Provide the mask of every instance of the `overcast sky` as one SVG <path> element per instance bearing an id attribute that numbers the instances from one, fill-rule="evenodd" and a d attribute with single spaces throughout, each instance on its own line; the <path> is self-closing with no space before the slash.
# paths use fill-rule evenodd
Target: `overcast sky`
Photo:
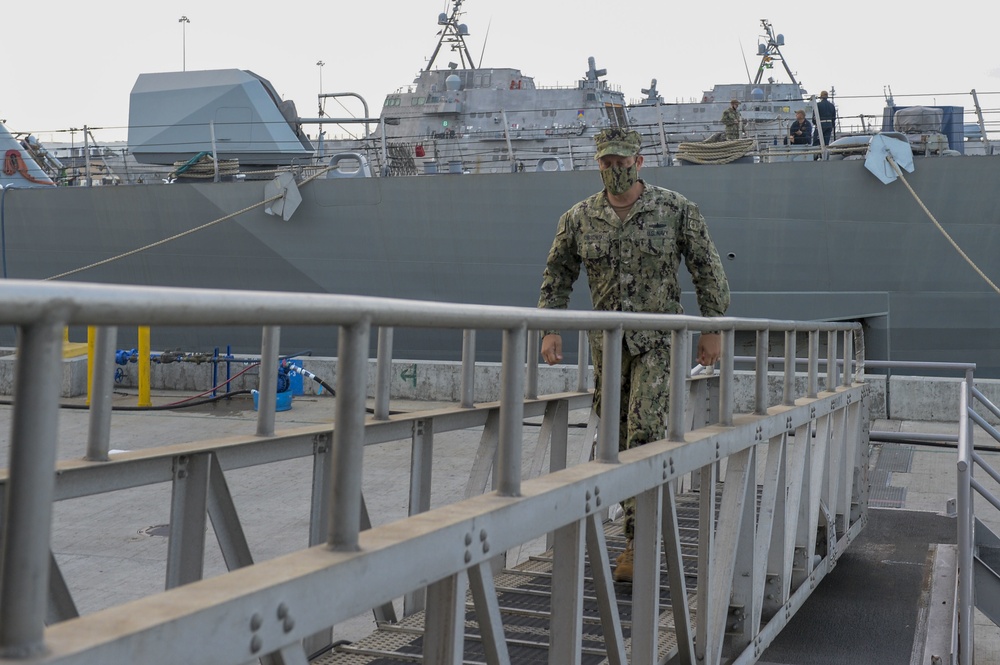
<path id="1" fill-rule="evenodd" d="M 483 67 L 518 67 L 540 85 L 571 85 L 585 73 L 589 56 L 609 72 L 606 79 L 632 99 L 655 78 L 666 102 L 698 98 L 715 83 L 745 82 L 756 67 L 762 17 L 785 37 L 784 54 L 794 73 L 811 94 L 834 88 L 841 116 L 880 112 L 887 85 L 901 104 L 932 103 L 972 106 L 969 90 L 976 89 L 984 107 L 1000 109 L 1000 56 L 993 34 L 1000 25 L 1000 3 L 963 0 L 936 5 L 921 18 L 920 3 L 847 4 L 782 1 L 771 6 L 743 1 L 687 2 L 607 0 L 464 0 L 462 21 L 469 26 L 468 47 Z M 51 131 L 89 125 L 101 142 L 125 138 L 130 91 L 139 73 L 193 69 L 246 68 L 269 80 L 283 98 L 295 100 L 300 117 L 316 116 L 321 74 L 323 92 L 356 92 L 367 99 L 372 115 L 377 117 L 385 94 L 410 83 L 436 45 L 437 14 L 450 8 L 445 0 L 334 1 L 285 3 L 260 0 L 153 3 L 143 0 L 107 0 L 86 6 L 59 1 L 20 4 L 16 15 L 6 10 L 2 35 L 6 74 L 0 102 L 0 116 L 12 132 L 35 132 L 43 141 L 69 140 Z M 327 115 L 363 114 L 359 103 L 347 101 L 347 111 L 331 100 L 326 106 Z M 770 70 L 778 81 L 788 81 L 783 69 Z M 456 58 L 445 52 L 438 60 L 443 67 Z M 816 7 L 830 8 L 819 20 Z"/>

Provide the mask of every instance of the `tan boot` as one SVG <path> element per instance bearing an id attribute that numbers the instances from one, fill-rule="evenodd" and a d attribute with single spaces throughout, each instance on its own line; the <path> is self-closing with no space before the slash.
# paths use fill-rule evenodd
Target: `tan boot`
<path id="1" fill-rule="evenodd" d="M 631 583 L 633 576 L 633 542 L 630 538 L 626 543 L 626 546 L 622 553 L 615 558 L 616 565 L 613 574 L 613 580 L 618 583 Z"/>

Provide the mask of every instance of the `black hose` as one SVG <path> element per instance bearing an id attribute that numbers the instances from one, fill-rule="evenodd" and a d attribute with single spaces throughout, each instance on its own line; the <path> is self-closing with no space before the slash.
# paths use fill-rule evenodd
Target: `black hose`
<path id="1" fill-rule="evenodd" d="M 225 394 L 203 399 L 177 403 L 144 407 L 136 406 L 112 406 L 112 411 L 162 411 L 192 407 L 211 403 L 243 394 L 250 394 L 250 390 L 239 390 Z M 68 409 L 89 410 L 91 405 L 85 404 L 68 404 L 62 403 L 58 406 L 63 409 Z M 0 405 L 10 406 L 14 405 L 14 400 L 5 399 L 0 401 Z"/>
<path id="2" fill-rule="evenodd" d="M 957 442 L 924 440 L 918 439 L 907 439 L 903 437 L 894 438 L 891 440 L 879 438 L 876 436 L 870 436 L 870 442 L 880 444 L 893 443 L 903 445 L 908 445 L 957 450 L 958 446 Z M 1000 447 L 994 446 L 974 445 L 973 450 L 980 452 L 1000 452 Z"/>

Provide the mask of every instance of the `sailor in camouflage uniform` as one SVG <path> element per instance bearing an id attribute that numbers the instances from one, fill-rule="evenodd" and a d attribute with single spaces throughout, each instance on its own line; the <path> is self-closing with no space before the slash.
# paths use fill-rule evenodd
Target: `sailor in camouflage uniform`
<path id="1" fill-rule="evenodd" d="M 725 127 L 725 135 L 727 140 L 734 140 L 740 138 L 741 126 L 742 121 L 740 113 L 738 109 L 740 102 L 736 99 L 732 99 L 730 108 L 724 110 L 722 116 L 722 122 Z"/>
<path id="2" fill-rule="evenodd" d="M 585 266 L 594 310 L 681 314 L 678 268 L 682 258 L 693 279 L 702 316 L 724 316 L 730 302 L 730 292 L 721 261 L 697 206 L 676 192 L 646 184 L 637 176 L 643 160 L 638 132 L 617 128 L 602 131 L 595 137 L 599 167 L 605 189 L 570 208 L 559 220 L 555 238 L 547 259 L 538 306 L 544 308 L 566 308 L 581 266 Z M 619 450 L 665 438 L 669 391 L 670 333 L 661 331 L 625 331 L 623 340 Z M 627 548 L 618 559 L 614 577 L 619 582 L 631 582 L 635 500 L 624 501 Z M 721 353 L 721 335 L 701 334 L 698 345 L 698 362 L 707 366 L 715 364 Z M 545 331 L 540 354 L 549 365 L 562 361 L 562 342 L 558 331 Z M 594 404 L 600 416 L 601 357 L 601 335 L 590 337 L 596 386 Z"/>

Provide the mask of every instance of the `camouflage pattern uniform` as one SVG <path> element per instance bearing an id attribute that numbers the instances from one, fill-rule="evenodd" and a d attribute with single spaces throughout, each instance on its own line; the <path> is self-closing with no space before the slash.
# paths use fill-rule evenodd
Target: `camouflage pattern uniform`
<path id="1" fill-rule="evenodd" d="M 724 110 L 722 116 L 722 122 L 725 127 L 725 131 L 726 139 L 731 140 L 740 139 L 740 132 L 741 116 L 739 110 L 731 106 Z"/>
<path id="2" fill-rule="evenodd" d="M 731 296 L 721 261 L 697 206 L 676 192 L 643 183 L 645 188 L 623 222 L 613 210 L 604 191 L 579 202 L 561 217 L 545 268 L 538 306 L 544 308 L 567 308 L 571 290 L 583 264 L 586 269 L 594 310 L 682 314 L 678 276 L 679 262 L 683 259 L 696 287 L 698 304 L 703 316 L 724 316 Z M 670 333 L 661 331 L 625 331 L 623 336 L 620 429 L 619 449 L 626 449 L 665 437 L 669 392 Z M 590 338 L 596 385 L 594 406 L 600 416 L 601 335 Z M 626 537 L 631 538 L 634 531 L 634 499 L 624 503 Z"/>

